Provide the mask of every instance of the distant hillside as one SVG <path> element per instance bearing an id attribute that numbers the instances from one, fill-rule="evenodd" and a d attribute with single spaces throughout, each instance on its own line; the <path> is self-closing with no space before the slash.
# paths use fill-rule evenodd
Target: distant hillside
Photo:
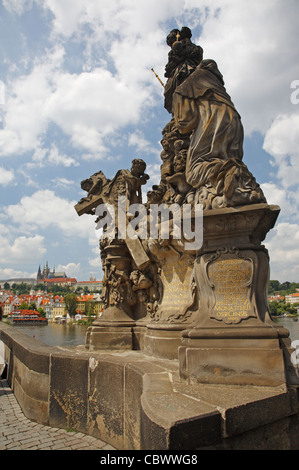
<path id="1" fill-rule="evenodd" d="M 294 293 L 299 291 L 299 281 L 298 283 L 292 282 L 287 281 L 282 283 L 276 280 L 270 280 L 269 283 L 268 293 L 269 295 L 273 295 L 276 293 L 278 293 L 283 296 Z"/>

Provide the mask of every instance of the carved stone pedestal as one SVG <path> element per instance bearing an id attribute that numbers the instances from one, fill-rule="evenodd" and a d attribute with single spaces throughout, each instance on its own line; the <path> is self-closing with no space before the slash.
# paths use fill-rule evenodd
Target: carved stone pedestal
<path id="1" fill-rule="evenodd" d="M 135 322 L 129 318 L 127 314 L 121 309 L 115 306 L 111 307 L 104 311 L 104 317 L 94 322 L 92 326 L 87 329 L 85 348 L 90 350 L 113 349 L 133 349 L 132 342 L 132 330 L 135 325 Z"/>
<path id="2" fill-rule="evenodd" d="M 144 337 L 144 350 L 151 355 L 158 357 L 177 360 L 178 356 L 178 350 L 181 340 L 181 333 L 192 321 L 196 299 L 196 295 L 193 272 L 195 255 L 188 253 L 184 254 L 174 251 L 171 247 L 166 250 L 162 251 L 160 260 L 161 298 L 156 312 L 151 322 L 148 323 Z"/>
<path id="3" fill-rule="evenodd" d="M 101 252 L 104 269 L 110 273 L 106 278 L 104 289 L 104 298 L 107 305 L 100 317 L 89 327 L 86 336 L 85 348 L 90 350 L 115 349 L 132 349 L 132 329 L 135 325 L 135 321 L 132 317 L 131 307 L 128 301 L 128 298 L 125 281 L 128 277 L 130 271 L 131 261 L 127 247 L 124 241 L 113 240 L 108 242 L 103 248 Z"/>
<path id="4" fill-rule="evenodd" d="M 289 383 L 299 383 L 295 380 L 295 373 L 288 369 L 292 365 L 288 359 L 289 353 L 288 347 L 285 343 L 289 335 L 287 330 L 277 330 L 269 326 L 260 328 L 240 327 L 224 329 L 218 328 L 203 329 L 195 328 L 183 332 L 182 346 L 179 348 L 180 376 L 200 383 L 219 384 L 250 385 L 279 386 Z"/>
<path id="5" fill-rule="evenodd" d="M 291 381 L 296 382 L 298 377 L 289 359 L 289 349 L 290 343 L 288 330 L 276 326 L 270 318 L 267 301 L 267 290 L 269 275 L 269 264 L 268 253 L 261 244 L 267 233 L 273 226 L 279 213 L 279 207 L 261 204 L 235 209 L 209 210 L 204 217 L 204 244 L 196 259 L 194 272 L 199 296 L 199 306 L 194 323 L 191 327 L 182 332 L 182 340 L 179 349 L 180 377 L 202 383 L 279 386 Z"/>

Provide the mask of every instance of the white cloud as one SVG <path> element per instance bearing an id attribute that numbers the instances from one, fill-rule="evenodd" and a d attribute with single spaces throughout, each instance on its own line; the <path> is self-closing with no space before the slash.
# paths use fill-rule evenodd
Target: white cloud
<path id="1" fill-rule="evenodd" d="M 15 177 L 14 172 L 13 170 L 6 170 L 5 168 L 1 167 L 0 168 L 0 185 L 1 185 L 5 186 L 9 184 L 13 181 Z"/>
<path id="2" fill-rule="evenodd" d="M 27 10 L 31 8 L 33 3 L 33 0 L 2 0 L 3 5 L 6 9 L 19 15 L 23 14 L 25 10 Z"/>
<path id="3" fill-rule="evenodd" d="M 165 43 L 167 32 L 162 26 L 163 21 L 170 20 L 170 13 L 180 21 L 193 19 L 194 24 L 203 23 L 202 35 L 192 39 L 204 47 L 204 56 L 215 59 L 224 75 L 228 90 L 241 114 L 247 135 L 256 130 L 265 133 L 278 114 L 291 112 L 290 93 L 290 84 L 298 75 L 297 58 L 298 54 L 297 25 L 298 2 L 290 0 L 291 4 L 288 9 L 280 0 L 265 0 L 261 4 L 260 0 L 244 1 L 242 5 L 234 0 L 187 1 L 183 4 L 178 1 L 113 0 L 100 2 L 75 0 L 45 0 L 43 6 L 53 12 L 53 29 L 59 36 L 53 39 L 54 49 L 47 53 L 43 61 L 37 62 L 29 75 L 21 77 L 12 86 L 8 95 L 4 128 L 0 133 L 2 154 L 20 153 L 36 148 L 51 121 L 57 124 L 70 139 L 74 146 L 92 153 L 105 150 L 104 137 L 131 123 L 136 124 L 149 106 L 153 106 L 157 90 L 162 93 L 160 85 L 154 78 L 150 69 L 154 66 L 163 77 L 168 49 Z M 63 68 L 66 41 L 73 36 L 77 37 L 88 50 L 94 48 L 97 53 L 94 63 L 106 63 L 105 67 L 88 67 L 89 72 L 69 73 Z M 9 8 L 20 13 L 32 3 L 15 1 Z M 107 60 L 113 63 L 113 72 L 107 69 Z"/>
<path id="4" fill-rule="evenodd" d="M 133 86 L 128 86 L 117 79 L 107 70 L 98 68 L 88 73 L 73 74 L 63 73 L 56 77 L 56 91 L 47 99 L 46 108 L 48 117 L 60 127 L 65 134 L 69 135 L 74 146 L 95 153 L 103 147 L 103 138 L 130 123 L 137 123 L 143 104 L 149 100 L 148 92 L 143 89 L 136 90 Z"/>
<path id="5" fill-rule="evenodd" d="M 0 279 L 3 280 L 7 280 L 17 278 L 36 278 L 36 271 L 35 273 L 31 273 L 26 271 L 16 270 L 12 268 L 2 268 L 0 265 Z"/>
<path id="6" fill-rule="evenodd" d="M 248 135 L 255 130 L 265 133 L 276 116 L 281 113 L 292 112 L 292 105 L 290 101 L 290 84 L 299 75 L 298 62 L 299 44 L 297 40 L 297 20 L 299 12 L 299 3 L 295 0 L 289 0 L 287 9 L 285 2 L 278 0 L 265 0 L 261 2 L 257 0 L 239 2 L 234 0 L 212 0 L 206 3 L 209 10 L 204 23 L 201 37 L 197 38 L 204 50 L 204 58 L 213 58 L 217 63 L 224 76 L 228 91 L 237 107 L 244 123 L 245 131 Z"/>
<path id="7" fill-rule="evenodd" d="M 156 149 L 154 149 L 152 143 L 145 138 L 143 132 L 136 130 L 134 133 L 130 134 L 128 138 L 128 142 L 129 146 L 135 147 L 137 152 L 145 154 L 152 153 L 152 152 L 156 153 Z"/>
<path id="8" fill-rule="evenodd" d="M 70 262 L 69 264 L 63 265 L 59 264 L 55 269 L 56 272 L 64 272 L 70 277 L 76 277 L 80 272 L 80 263 L 76 263 Z"/>
<path id="9" fill-rule="evenodd" d="M 268 204 L 279 205 L 281 209 L 281 215 L 284 219 L 291 217 L 298 217 L 299 201 L 299 195 L 297 191 L 293 192 L 284 188 L 279 187 L 277 184 L 271 183 L 262 183 L 261 187 L 267 200 Z"/>
<path id="10" fill-rule="evenodd" d="M 62 177 L 57 177 L 53 179 L 52 180 L 52 181 L 55 187 L 59 187 L 66 188 L 74 187 L 75 186 L 75 182 L 66 178 Z"/>
<path id="11" fill-rule="evenodd" d="M 271 279 L 277 279 L 281 282 L 288 280 L 291 281 L 298 282 L 299 262 L 299 224 L 283 222 L 284 223 L 278 223 L 276 227 L 270 233 L 265 243 L 266 248 L 269 250 L 271 265 Z"/>
<path id="12" fill-rule="evenodd" d="M 44 147 L 42 142 L 51 122 L 56 124 L 70 139 L 71 144 L 75 147 L 94 154 L 103 153 L 106 149 L 103 139 L 129 124 L 137 124 L 141 116 L 141 111 L 151 104 L 150 90 L 134 83 L 126 83 L 109 71 L 102 68 L 97 68 L 89 72 L 75 73 L 69 73 L 60 68 L 64 52 L 63 48 L 56 49 L 34 67 L 30 74 L 19 78 L 12 82 L 7 92 L 7 98 L 4 110 L 4 125 L 0 132 L 0 156 L 6 156 L 16 154 L 24 154 L 32 150 L 34 162 L 42 164 L 48 163 L 69 166 L 77 163 L 73 158 L 59 153 L 55 145 L 49 150 Z"/>
<path id="13" fill-rule="evenodd" d="M 173 27 L 185 20 L 197 25 L 203 24 L 201 37 L 192 39 L 204 47 L 204 56 L 215 59 L 224 75 L 228 90 L 241 113 L 247 135 L 256 129 L 264 134 L 277 114 L 290 111 L 290 84 L 298 75 L 298 60 L 297 21 L 299 5 L 297 0 L 289 0 L 287 9 L 281 0 L 253 0 L 240 2 L 235 0 L 187 0 L 183 3 L 177 0 L 154 0 L 150 2 L 143 0 L 104 0 L 100 2 L 75 0 L 45 0 L 42 6 L 53 13 L 53 29 L 59 36 L 53 39 L 57 44 L 75 36 L 89 50 L 95 48 L 94 63 L 113 61 L 114 70 L 113 74 L 103 67 L 89 68 L 90 72 L 77 75 L 62 73 L 57 77 L 55 93 L 49 95 L 50 115 L 72 139 L 74 144 L 88 149 L 88 139 L 93 147 L 102 143 L 102 136 L 113 131 L 124 123 L 136 122 L 142 104 L 153 99 L 154 93 L 161 86 L 153 79 L 150 67 L 157 67 L 159 74 L 163 74 L 168 51 L 165 41 L 167 33 L 162 23 L 173 17 Z M 21 12 L 23 3 L 15 0 L 11 9 Z M 43 89 L 42 79 L 39 89 Z M 144 90 L 144 83 L 149 88 Z"/>
<path id="14" fill-rule="evenodd" d="M 55 33 L 67 37 L 74 35 L 82 36 L 82 31 L 84 31 L 84 26 L 88 25 L 101 41 L 107 40 L 107 34 L 112 33 L 126 39 L 130 37 L 154 31 L 159 23 L 164 21 L 169 18 L 169 13 L 175 16 L 181 12 L 183 8 L 181 0 L 152 0 L 149 2 L 146 0 L 101 0 L 101 2 L 97 2 L 93 0 L 86 0 L 84 3 L 80 0 L 45 0 L 43 5 L 50 10 L 54 16 L 53 27 Z"/>
<path id="15" fill-rule="evenodd" d="M 34 235 L 36 236 L 28 237 L 23 236 L 17 237 L 11 244 L 8 237 L 0 236 L 0 255 L 1 263 L 8 265 L 10 264 L 23 265 L 27 263 L 31 264 L 33 259 L 34 261 L 45 254 L 46 250 L 44 246 L 44 237 L 39 235 Z"/>
<path id="16" fill-rule="evenodd" d="M 58 46 L 52 51 L 47 53 L 43 60 L 37 61 L 30 74 L 21 76 L 14 81 L 10 82 L 6 89 L 6 101 L 4 109 L 4 127 L 0 131 L 0 156 L 7 156 L 15 154 L 22 154 L 41 146 L 40 142 L 41 138 L 46 132 L 49 121 L 46 111 L 45 105 L 48 97 L 53 91 L 53 87 L 52 78 L 55 71 L 60 66 L 63 59 L 64 49 Z"/>
<path id="17" fill-rule="evenodd" d="M 0 79 L 0 106 L 1 106 L 5 104 L 5 86 L 4 81 L 3 83 Z"/>
<path id="18" fill-rule="evenodd" d="M 50 163 L 52 163 L 56 165 L 62 165 L 66 167 L 70 167 L 72 165 L 78 166 L 78 164 L 73 157 L 69 157 L 65 154 L 61 154 L 56 146 L 56 145 L 53 144 L 50 149 L 48 158 Z"/>
<path id="19" fill-rule="evenodd" d="M 297 113 L 278 115 L 271 126 L 266 133 L 263 148 L 274 157 L 273 163 L 278 169 L 277 176 L 284 188 L 289 188 L 294 185 L 298 185 L 299 179 L 299 137 L 298 133 L 299 125 L 299 109 Z"/>
<path id="20" fill-rule="evenodd" d="M 37 166 L 39 167 L 43 167 L 47 165 L 51 165 L 68 167 L 73 166 L 77 166 L 80 164 L 72 157 L 70 157 L 64 153 L 61 153 L 55 144 L 52 144 L 50 148 L 51 149 L 39 147 L 35 148 L 32 158 L 32 162 L 27 164 L 27 168 L 32 168 Z"/>
<path id="21" fill-rule="evenodd" d="M 47 190 L 39 190 L 32 194 L 32 196 L 23 196 L 18 204 L 5 206 L 2 212 L 10 218 L 11 222 L 20 227 L 24 232 L 36 230 L 45 230 L 51 227 L 56 227 L 65 236 L 71 237 L 88 238 L 93 231 L 94 227 L 94 222 L 92 217 L 79 217 L 73 207 L 78 201 L 69 201 L 58 196 L 53 191 Z"/>

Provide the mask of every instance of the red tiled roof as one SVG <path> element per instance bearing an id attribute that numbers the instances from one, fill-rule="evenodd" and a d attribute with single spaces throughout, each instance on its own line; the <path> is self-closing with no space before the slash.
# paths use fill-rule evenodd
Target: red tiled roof
<path id="1" fill-rule="evenodd" d="M 78 281 L 74 278 L 55 278 L 51 279 L 45 279 L 44 282 L 54 283 L 61 282 L 76 282 Z"/>
<path id="2" fill-rule="evenodd" d="M 78 281 L 77 284 L 81 284 L 82 282 L 82 284 L 93 283 L 101 283 L 104 281 Z"/>
<path id="3" fill-rule="evenodd" d="M 22 309 L 20 309 L 20 310 L 16 312 L 17 311 L 15 311 L 9 314 L 11 315 L 15 315 L 17 312 L 21 314 L 20 315 L 24 316 L 29 315 L 35 315 L 40 316 L 40 313 L 34 310 Z"/>

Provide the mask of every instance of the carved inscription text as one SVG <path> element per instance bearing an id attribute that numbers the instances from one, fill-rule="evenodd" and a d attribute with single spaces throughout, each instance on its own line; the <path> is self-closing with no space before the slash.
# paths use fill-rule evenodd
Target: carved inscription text
<path id="1" fill-rule="evenodd" d="M 163 295 L 162 304 L 160 305 L 161 317 L 164 321 L 172 321 L 181 317 L 180 321 L 186 320 L 180 316 L 192 302 L 192 292 L 191 285 L 193 266 L 188 265 L 185 260 L 179 260 L 177 255 L 167 257 L 161 271 L 161 277 L 163 284 Z"/>
<path id="2" fill-rule="evenodd" d="M 242 320 L 251 317 L 256 317 L 253 307 L 250 300 L 250 290 L 253 274 L 253 267 L 252 263 L 249 259 L 235 258 L 228 258 L 223 257 L 212 262 L 208 267 L 208 276 L 214 292 L 215 298 L 215 303 L 212 310 L 211 317 L 228 323 L 238 323 Z"/>

